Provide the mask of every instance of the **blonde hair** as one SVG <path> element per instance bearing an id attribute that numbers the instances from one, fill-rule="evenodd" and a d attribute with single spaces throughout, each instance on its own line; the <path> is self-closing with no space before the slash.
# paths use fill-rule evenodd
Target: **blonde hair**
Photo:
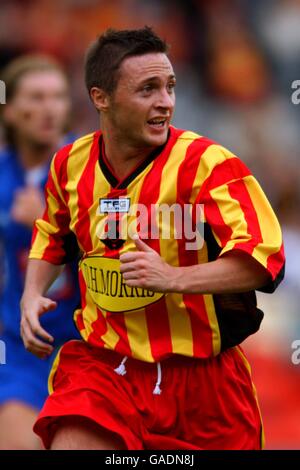
<path id="1" fill-rule="evenodd" d="M 0 76 L 1 80 L 5 83 L 6 95 L 6 103 L 9 103 L 14 97 L 18 89 L 19 84 L 22 78 L 27 74 L 32 72 L 49 71 L 57 71 L 67 80 L 66 74 L 60 64 L 53 58 L 45 55 L 22 55 L 11 62 L 1 71 Z M 7 143 L 13 145 L 14 141 L 14 136 L 13 138 L 14 131 L 10 126 L 6 124 L 1 111 L 2 107 L 0 107 L 0 118 L 4 133 L 4 137 Z"/>

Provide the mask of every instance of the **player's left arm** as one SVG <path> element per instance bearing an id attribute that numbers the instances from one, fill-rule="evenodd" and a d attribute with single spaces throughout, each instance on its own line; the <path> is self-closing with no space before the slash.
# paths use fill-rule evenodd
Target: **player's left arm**
<path id="1" fill-rule="evenodd" d="M 195 202 L 204 205 L 204 221 L 210 229 L 218 252 L 218 257 L 211 261 L 197 265 L 181 267 L 170 266 L 152 249 L 140 239 L 135 241 L 138 252 L 121 254 L 120 261 L 124 280 L 128 286 L 141 287 L 163 292 L 203 293 L 214 294 L 244 292 L 257 289 L 267 292 L 273 292 L 283 277 L 284 269 L 284 252 L 280 226 L 271 206 L 260 186 L 247 167 L 237 158 L 227 151 L 216 147 L 214 151 L 215 165 L 204 181 Z"/>

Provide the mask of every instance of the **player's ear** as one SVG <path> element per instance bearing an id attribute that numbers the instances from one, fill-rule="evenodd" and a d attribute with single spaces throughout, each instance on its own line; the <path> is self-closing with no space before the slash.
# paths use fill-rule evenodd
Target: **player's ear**
<path id="1" fill-rule="evenodd" d="M 90 96 L 92 101 L 94 105 L 98 111 L 103 112 L 107 111 L 107 110 L 109 106 L 109 97 L 107 93 L 103 90 L 100 88 L 96 87 L 92 87 L 90 91 Z"/>

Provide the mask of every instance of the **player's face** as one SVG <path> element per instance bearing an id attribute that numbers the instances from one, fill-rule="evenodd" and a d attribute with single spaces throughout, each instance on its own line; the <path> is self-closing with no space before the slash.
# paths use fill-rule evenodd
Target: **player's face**
<path id="1" fill-rule="evenodd" d="M 115 91 L 110 102 L 110 107 L 108 111 L 108 115 L 114 129 L 119 136 L 121 141 L 123 139 L 134 147 L 154 147 L 159 146 L 165 143 L 167 139 L 169 125 L 173 114 L 175 103 L 175 95 L 174 91 L 175 83 L 175 75 L 171 64 L 167 56 L 162 53 L 152 53 L 141 56 L 130 57 L 124 60 L 120 68 L 120 77 Z"/>
<path id="2" fill-rule="evenodd" d="M 53 70 L 47 71 L 34 71 L 26 73 L 19 81 L 16 92 L 11 102 L 7 105 L 6 120 L 11 127 L 15 130 L 17 137 L 24 139 L 38 145 L 55 145 L 61 137 L 70 111 L 70 101 L 68 93 L 68 86 L 65 78 L 59 71 Z"/>

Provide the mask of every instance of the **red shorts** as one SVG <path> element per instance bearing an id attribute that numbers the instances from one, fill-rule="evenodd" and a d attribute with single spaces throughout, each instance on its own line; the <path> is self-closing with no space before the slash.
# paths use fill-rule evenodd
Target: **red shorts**
<path id="1" fill-rule="evenodd" d="M 50 394 L 34 426 L 34 431 L 41 437 L 46 448 L 51 446 L 52 439 L 61 421 L 60 417 L 73 416 L 82 416 L 119 435 L 129 450 L 153 449 L 160 450 L 195 449 L 260 449 L 262 429 L 260 415 L 252 382 L 246 361 L 240 348 L 232 348 L 213 358 L 203 360 L 176 355 L 157 364 L 152 364 L 129 358 L 125 363 L 126 375 L 119 375 L 113 370 L 120 365 L 123 358 L 116 352 L 104 349 L 97 349 L 82 341 L 70 341 L 63 346 L 56 359 L 49 380 Z M 152 394 L 161 371 L 161 394 Z"/>

